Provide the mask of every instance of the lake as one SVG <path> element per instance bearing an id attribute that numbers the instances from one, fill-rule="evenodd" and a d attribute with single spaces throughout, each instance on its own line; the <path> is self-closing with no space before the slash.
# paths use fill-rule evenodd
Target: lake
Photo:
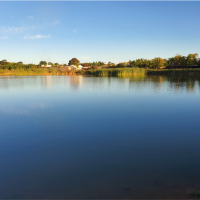
<path id="1" fill-rule="evenodd" d="M 29 198 L 34 199 L 60 198 L 71 199 L 86 199 L 91 198 L 95 199 L 144 198 L 189 198 L 187 191 L 199 191 L 200 181 L 200 77 L 139 76 L 118 78 L 113 77 L 61 76 L 0 76 L 0 83 L 0 194 L 0 198 L 21 199 Z"/>

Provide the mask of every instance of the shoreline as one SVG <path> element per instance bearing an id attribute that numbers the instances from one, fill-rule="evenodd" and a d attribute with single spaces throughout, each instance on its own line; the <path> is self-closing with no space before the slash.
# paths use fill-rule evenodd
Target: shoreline
<path id="1" fill-rule="evenodd" d="M 113 68 L 107 69 L 87 70 L 83 70 L 67 71 L 65 70 L 52 68 L 52 69 L 40 69 L 35 68 L 37 69 L 31 69 L 27 70 L 23 69 L 18 69 L 13 70 L 1 69 L 0 72 L 0 76 L 70 76 L 85 75 L 98 76 L 96 77 L 107 76 L 111 76 L 109 77 L 116 76 L 123 76 L 142 75 L 157 75 L 178 76 L 200 76 L 200 69 L 157 69 L 159 70 L 154 69 L 134 68 Z"/>
<path id="2" fill-rule="evenodd" d="M 196 68 L 198 69 L 157 69 L 159 70 L 153 69 L 148 69 L 147 71 L 147 75 L 166 75 L 175 76 L 179 75 L 184 76 L 199 76 L 200 74 L 200 68 Z"/>

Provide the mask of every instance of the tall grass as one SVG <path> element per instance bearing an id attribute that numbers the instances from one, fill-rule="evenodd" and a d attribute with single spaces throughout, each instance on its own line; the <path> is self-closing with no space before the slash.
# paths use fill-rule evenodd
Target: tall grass
<path id="1" fill-rule="evenodd" d="M 146 70 L 143 68 L 134 68 L 136 67 L 128 68 L 117 68 L 101 69 L 85 71 L 86 70 L 79 70 L 69 71 L 65 69 L 54 67 L 56 68 L 29 68 L 23 69 L 25 68 L 14 69 L 8 70 L 10 69 L 0 69 L 0 75 L 15 75 L 17 76 L 36 75 L 79 75 L 90 74 L 96 76 L 119 76 L 140 75 L 144 74 L 143 75 L 147 74 L 148 75 L 178 75 L 195 76 L 199 76 L 200 74 L 200 69 L 164 69 L 156 70 L 152 69 Z"/>
<path id="2" fill-rule="evenodd" d="M 139 68 L 117 68 L 93 70 L 87 71 L 83 70 L 73 71 L 64 70 L 61 68 L 31 68 L 23 69 L 25 68 L 22 68 L 18 69 L 10 69 L 12 70 L 6 69 L 0 69 L 0 75 L 42 75 L 68 75 L 73 74 L 71 75 L 79 74 L 83 74 L 81 75 L 87 74 L 91 74 L 97 76 L 121 76 L 126 75 L 141 74 L 145 74 L 145 69 Z"/>
<path id="3" fill-rule="evenodd" d="M 19 76 L 34 75 L 65 75 L 72 74 L 76 73 L 76 72 L 65 70 L 64 70 L 57 68 L 31 68 L 23 69 L 25 68 L 20 68 L 18 69 L 10 69 L 12 70 L 6 69 L 0 69 L 0 75 L 14 75 L 18 76 L 19 74 Z"/>
<path id="4" fill-rule="evenodd" d="M 161 69 L 157 70 L 153 69 L 149 69 L 148 71 L 147 69 L 147 74 L 150 75 L 184 75 L 191 76 L 198 75 L 196 76 L 200 75 L 200 69 Z"/>
<path id="5" fill-rule="evenodd" d="M 90 73 L 96 76 L 118 76 L 129 75 L 140 74 L 144 74 L 146 73 L 145 69 L 141 68 L 112 68 L 108 69 L 103 69 L 93 70 L 89 71 L 92 72 Z"/>

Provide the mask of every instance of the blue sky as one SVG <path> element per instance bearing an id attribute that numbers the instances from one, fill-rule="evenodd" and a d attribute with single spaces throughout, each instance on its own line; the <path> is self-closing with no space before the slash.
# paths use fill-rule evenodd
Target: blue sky
<path id="1" fill-rule="evenodd" d="M 169 58 L 177 54 L 186 55 L 190 53 L 198 53 L 200 56 L 200 2 L 0 2 L 1 11 L 0 14 L 0 60 L 6 59 L 11 62 L 15 62 L 22 61 L 26 63 L 33 63 L 37 64 L 42 60 L 61 63 L 67 63 L 72 58 L 76 57 L 82 62 L 102 61 L 106 62 L 110 61 L 115 63 L 142 58 L 151 59 L 155 57 Z"/>

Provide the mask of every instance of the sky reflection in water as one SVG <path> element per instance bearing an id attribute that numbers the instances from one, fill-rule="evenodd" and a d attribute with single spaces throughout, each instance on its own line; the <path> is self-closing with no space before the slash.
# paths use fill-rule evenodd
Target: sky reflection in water
<path id="1" fill-rule="evenodd" d="M 42 76 L 16 77 L 0 77 L 0 120 L 1 124 L 0 141 L 0 198 L 122 198 L 187 198 L 187 190 L 198 191 L 200 176 L 200 122 L 200 106 L 199 102 L 200 92 L 200 78 L 188 77 L 140 76 L 123 78 L 111 77 L 56 76 Z"/>

